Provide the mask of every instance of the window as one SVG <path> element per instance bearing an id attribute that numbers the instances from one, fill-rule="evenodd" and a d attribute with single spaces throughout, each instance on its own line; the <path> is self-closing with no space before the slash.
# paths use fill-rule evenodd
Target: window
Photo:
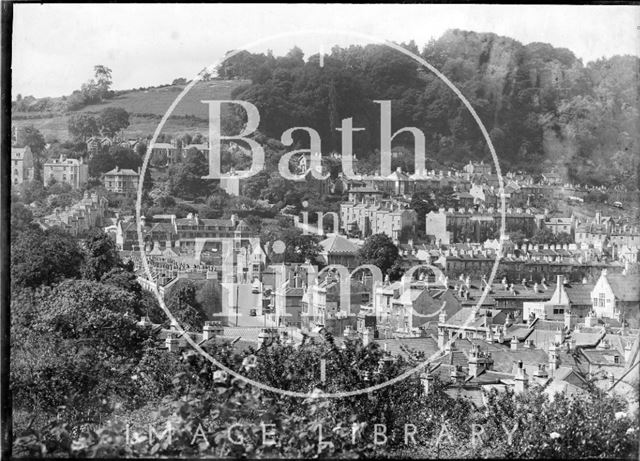
<path id="1" fill-rule="evenodd" d="M 619 364 L 620 362 L 620 356 L 616 355 L 614 357 L 614 362 L 615 364 Z"/>
<path id="2" fill-rule="evenodd" d="M 564 314 L 564 309 L 562 308 L 557 308 L 559 309 L 554 308 L 553 310 L 553 314 L 555 315 L 559 315 Z"/>
<path id="3" fill-rule="evenodd" d="M 605 305 L 605 294 L 603 293 L 599 293 L 599 305 L 600 307 L 604 307 Z"/>

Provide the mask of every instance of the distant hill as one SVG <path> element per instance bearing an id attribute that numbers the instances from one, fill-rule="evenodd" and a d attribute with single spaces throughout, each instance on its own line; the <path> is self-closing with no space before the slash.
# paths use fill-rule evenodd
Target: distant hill
<path id="1" fill-rule="evenodd" d="M 16 126 L 33 125 L 42 132 L 46 139 L 54 139 L 63 140 L 68 138 L 67 123 L 70 115 L 78 112 L 96 113 L 107 107 L 120 107 L 130 113 L 130 127 L 123 133 L 127 137 L 146 136 L 153 133 L 161 118 L 186 85 L 169 85 L 161 87 L 120 91 L 114 97 L 99 104 L 88 105 L 76 111 L 66 112 L 14 112 L 12 121 Z M 197 83 L 185 96 L 173 113 L 163 132 L 169 134 L 193 131 L 206 131 L 208 124 L 208 106 L 200 101 L 211 99 L 231 99 L 231 91 L 249 82 L 240 80 L 212 80 Z"/>
<path id="2" fill-rule="evenodd" d="M 523 44 L 515 40 L 490 33 L 451 30 L 420 48 L 412 42 L 403 46 L 420 55 L 450 79 L 474 107 L 490 135 L 504 170 L 522 170 L 535 174 L 554 168 L 567 181 L 585 184 L 638 187 L 640 164 L 639 58 L 635 56 L 614 56 L 585 64 L 569 50 L 544 43 Z M 200 100 L 238 98 L 257 105 L 261 115 L 260 131 L 269 138 L 278 139 L 285 130 L 295 126 L 313 127 L 321 136 L 323 151 L 340 150 L 340 134 L 336 130 L 343 118 L 352 118 L 354 127 L 367 128 L 354 136 L 353 148 L 359 159 L 377 169 L 381 107 L 374 100 L 392 100 L 393 129 L 414 125 L 425 133 L 429 159 L 444 163 L 462 164 L 472 159 L 491 161 L 486 143 L 473 118 L 451 90 L 433 74 L 426 71 L 413 60 L 384 45 L 352 46 L 346 48 L 334 47 L 320 66 L 318 54 L 306 58 L 298 47 L 283 56 L 242 52 L 225 61 L 217 73 L 227 80 L 202 82 L 184 99 L 163 131 L 167 134 L 207 130 L 207 107 Z M 121 107 L 131 113 L 131 126 L 124 135 L 133 137 L 149 135 L 154 131 L 161 117 L 182 89 L 182 84 L 120 92 L 104 103 L 82 107 L 81 112 L 97 112 L 107 106 Z M 66 139 L 67 115 L 54 109 L 65 104 L 42 104 L 43 111 L 14 114 L 15 124 L 33 124 L 46 135 Z M 406 132 L 394 139 L 394 148 L 405 147 L 410 152 L 413 147 L 413 137 Z M 308 145 L 308 135 L 299 130 L 292 136 L 299 145 Z M 412 162 L 407 162 L 405 169 L 412 170 Z"/>

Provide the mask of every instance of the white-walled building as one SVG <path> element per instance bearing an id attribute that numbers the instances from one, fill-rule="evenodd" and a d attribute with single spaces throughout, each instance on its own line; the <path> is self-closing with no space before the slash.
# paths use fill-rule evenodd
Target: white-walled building
<path id="1" fill-rule="evenodd" d="M 71 158 L 66 158 L 63 154 L 60 158 L 51 160 L 44 165 L 43 178 L 46 185 L 53 180 L 57 182 L 66 183 L 71 185 L 73 189 L 79 189 L 88 181 L 88 165 L 84 163 L 82 158 L 77 159 Z"/>
<path id="2" fill-rule="evenodd" d="M 10 167 L 11 171 L 11 183 L 14 185 L 18 185 L 26 181 L 33 180 L 34 174 L 34 168 L 32 152 L 29 146 L 21 148 L 15 147 L 11 147 L 11 163 Z"/>
<path id="3" fill-rule="evenodd" d="M 593 309 L 598 317 L 614 318 L 620 320 L 623 318 L 637 318 L 640 307 L 640 278 L 639 274 L 610 274 L 604 269 L 591 293 Z"/>

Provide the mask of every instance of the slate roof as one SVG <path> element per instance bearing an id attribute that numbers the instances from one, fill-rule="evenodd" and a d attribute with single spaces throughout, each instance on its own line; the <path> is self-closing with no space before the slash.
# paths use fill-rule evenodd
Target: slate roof
<path id="1" fill-rule="evenodd" d="M 572 305 L 592 305 L 591 292 L 593 291 L 594 285 L 592 284 L 572 284 L 570 285 L 565 285 L 565 291 L 567 294 Z"/>
<path id="2" fill-rule="evenodd" d="M 358 246 L 350 241 L 344 237 L 337 235 L 333 235 L 319 243 L 327 254 L 338 254 L 355 255 L 358 251 Z"/>
<path id="3" fill-rule="evenodd" d="M 502 384 L 506 381 L 509 381 L 513 379 L 513 375 L 510 373 L 505 373 L 499 372 L 492 370 L 483 370 L 478 376 L 471 379 L 466 382 L 469 383 L 476 383 L 481 385 L 494 384 Z"/>
<path id="4" fill-rule="evenodd" d="M 575 343 L 577 347 L 595 347 L 606 333 L 601 327 L 581 327 L 580 330 L 572 332 L 572 338 L 575 339 Z"/>
<path id="5" fill-rule="evenodd" d="M 615 366 L 624 367 L 625 365 L 624 355 L 618 351 L 614 349 L 592 350 L 586 349 L 582 351 L 583 355 L 585 356 L 589 363 L 596 365 Z M 618 363 L 615 363 L 615 359 L 616 355 L 618 358 Z"/>
<path id="6" fill-rule="evenodd" d="M 111 175 L 132 176 L 139 176 L 139 175 L 136 171 L 129 169 L 120 169 L 117 167 L 103 174 L 106 176 Z"/>
<path id="7" fill-rule="evenodd" d="M 456 326 L 461 326 L 465 325 L 469 328 L 476 328 L 485 326 L 485 320 L 483 315 L 479 314 L 477 318 L 473 318 L 473 308 L 469 307 L 464 307 L 454 314 L 454 315 L 442 322 L 443 325 Z"/>
<path id="8" fill-rule="evenodd" d="M 607 274 L 606 277 L 617 299 L 627 302 L 636 302 L 640 301 L 640 276 L 637 274 L 630 275 L 614 274 Z"/>
<path id="9" fill-rule="evenodd" d="M 515 336 L 519 341 L 524 341 L 534 330 L 527 324 L 512 324 L 505 332 L 505 337 L 510 339 Z"/>
<path id="10" fill-rule="evenodd" d="M 616 350 L 621 353 L 624 354 L 626 348 L 633 348 L 634 344 L 639 341 L 638 332 L 636 329 L 634 332 L 629 332 L 629 334 L 622 335 L 620 334 L 611 334 L 607 333 L 605 339 L 610 344 L 611 348 Z"/>
<path id="11" fill-rule="evenodd" d="M 406 358 L 415 358 L 418 352 L 424 354 L 425 359 L 428 359 L 439 351 L 437 340 L 429 336 L 427 337 L 405 338 L 399 337 L 391 339 L 376 339 L 375 341 L 382 349 L 385 342 L 387 345 L 387 351 L 393 355 L 400 355 Z"/>
<path id="12" fill-rule="evenodd" d="M 548 361 L 548 356 L 546 352 L 540 349 L 522 348 L 522 347 L 517 350 L 513 350 L 505 347 L 500 349 L 491 351 L 493 362 L 493 370 L 498 372 L 507 373 L 513 373 L 514 364 L 521 360 L 527 373 L 531 375 L 537 368 L 537 363 L 546 364 Z"/>
<path id="13" fill-rule="evenodd" d="M 441 363 L 451 365 L 460 365 L 463 369 L 468 367 L 468 358 L 464 351 L 458 350 L 453 350 L 450 352 L 444 353 L 443 355 L 432 361 L 435 363 Z"/>

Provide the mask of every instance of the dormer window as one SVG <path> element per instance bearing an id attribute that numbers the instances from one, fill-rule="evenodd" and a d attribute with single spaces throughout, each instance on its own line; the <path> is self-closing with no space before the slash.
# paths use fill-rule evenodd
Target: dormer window
<path id="1" fill-rule="evenodd" d="M 619 364 L 620 362 L 620 356 L 616 355 L 614 357 L 614 362 L 615 364 Z"/>

